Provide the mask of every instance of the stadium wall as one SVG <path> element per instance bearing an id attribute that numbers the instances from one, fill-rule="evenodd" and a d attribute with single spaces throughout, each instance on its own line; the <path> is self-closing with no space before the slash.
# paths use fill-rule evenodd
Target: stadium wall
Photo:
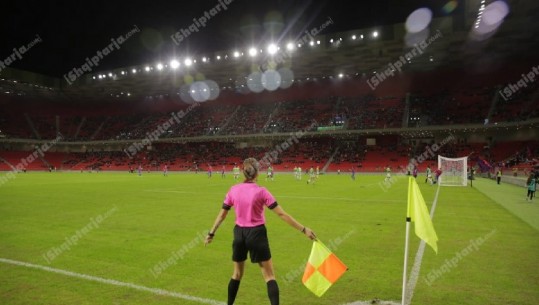
<path id="1" fill-rule="evenodd" d="M 515 185 L 522 187 L 527 187 L 527 185 L 526 183 L 527 177 L 516 177 L 508 175 L 503 175 L 502 178 L 503 183 L 507 183 Z M 493 177 L 491 178 L 494 180 L 497 178 Z"/>
<path id="2" fill-rule="evenodd" d="M 468 143 L 485 143 L 500 142 L 523 141 L 536 141 L 539 137 L 539 129 L 530 127 L 524 127 L 516 129 L 500 130 L 488 130 L 484 132 L 456 132 L 456 136 L 457 135 Z"/>

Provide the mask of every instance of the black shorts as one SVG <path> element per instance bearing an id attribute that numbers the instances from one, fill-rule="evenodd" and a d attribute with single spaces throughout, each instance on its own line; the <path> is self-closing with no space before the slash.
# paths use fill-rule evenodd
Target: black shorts
<path id="1" fill-rule="evenodd" d="M 262 225 L 254 227 L 240 227 L 236 225 L 234 228 L 234 238 L 232 246 L 233 250 L 232 260 L 235 262 L 244 262 L 247 258 L 247 254 L 248 252 L 252 263 L 257 263 L 269 260 L 271 257 L 267 232 L 265 225 Z"/>

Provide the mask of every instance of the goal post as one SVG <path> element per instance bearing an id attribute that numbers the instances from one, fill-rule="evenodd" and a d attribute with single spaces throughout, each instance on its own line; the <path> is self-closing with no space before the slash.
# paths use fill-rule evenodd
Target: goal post
<path id="1" fill-rule="evenodd" d="M 438 155 L 438 168 L 441 169 L 442 173 L 438 180 L 439 185 L 444 186 L 467 186 L 467 170 L 468 166 L 467 162 L 468 158 L 467 157 L 457 158 L 450 158 Z"/>

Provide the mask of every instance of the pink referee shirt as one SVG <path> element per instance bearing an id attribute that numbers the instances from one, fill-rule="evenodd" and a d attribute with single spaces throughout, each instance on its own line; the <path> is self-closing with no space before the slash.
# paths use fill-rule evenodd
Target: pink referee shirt
<path id="1" fill-rule="evenodd" d="M 236 224 L 241 227 L 254 227 L 260 225 L 265 224 L 264 207 L 274 208 L 277 204 L 275 199 L 267 189 L 259 186 L 255 183 L 241 183 L 231 187 L 224 200 L 224 205 L 234 208 L 236 215 Z"/>

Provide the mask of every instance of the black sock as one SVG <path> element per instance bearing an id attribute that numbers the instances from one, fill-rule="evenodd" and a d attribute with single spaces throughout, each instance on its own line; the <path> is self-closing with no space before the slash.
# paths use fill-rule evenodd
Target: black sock
<path id="1" fill-rule="evenodd" d="M 269 297 L 271 305 L 279 305 L 279 289 L 276 281 L 275 280 L 271 280 L 267 282 L 268 297 Z"/>
<path id="2" fill-rule="evenodd" d="M 240 282 L 239 280 L 231 279 L 230 280 L 228 287 L 228 300 L 227 305 L 233 305 L 239 288 Z"/>

